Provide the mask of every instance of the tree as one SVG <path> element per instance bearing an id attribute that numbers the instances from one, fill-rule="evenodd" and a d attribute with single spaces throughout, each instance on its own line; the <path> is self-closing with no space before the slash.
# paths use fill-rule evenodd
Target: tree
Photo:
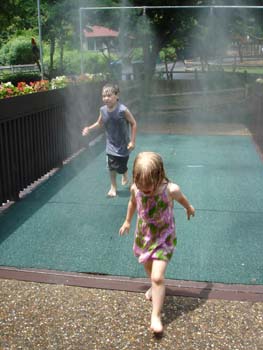
<path id="1" fill-rule="evenodd" d="M 29 29 L 33 29 L 33 30 L 37 28 L 37 8 L 35 0 L 6 0 L 0 2 L 0 45 L 4 43 L 12 36 L 18 33 Z"/>
<path id="2" fill-rule="evenodd" d="M 183 51 L 187 47 L 189 35 L 192 30 L 196 26 L 195 11 L 191 9 L 168 9 L 163 7 L 171 5 L 170 0 L 156 1 L 144 1 L 144 6 L 160 6 L 160 8 L 146 9 L 142 14 L 144 19 L 141 25 L 141 30 L 139 31 L 144 33 L 142 40 L 145 73 L 145 77 L 150 80 L 155 70 L 157 59 L 161 50 L 173 47 L 180 56 L 184 56 Z M 174 6 L 179 6 L 186 5 L 190 2 L 177 0 L 172 2 Z M 133 0 L 133 5 L 141 5 L 141 1 L 137 0 Z M 199 3 L 197 1 L 191 1 L 191 5 Z"/>
<path id="3" fill-rule="evenodd" d="M 263 10 L 258 10 L 254 9 L 246 10 L 245 12 L 241 9 L 231 13 L 231 17 L 229 19 L 228 32 L 232 41 L 238 48 L 239 61 L 243 63 L 244 55 L 243 51 L 249 43 L 250 40 L 259 42 L 263 43 Z"/>
<path id="4" fill-rule="evenodd" d="M 60 65 L 59 69 L 62 74 L 63 70 L 63 61 L 64 49 L 66 42 L 69 42 L 73 35 L 74 31 L 74 21 L 71 19 L 76 18 L 77 8 L 77 3 L 73 0 L 64 0 L 59 2 L 55 0 L 42 0 L 41 12 L 42 16 L 42 25 L 43 39 L 49 43 L 50 47 L 50 59 L 49 70 L 52 77 L 54 69 L 54 55 L 56 47 L 56 43 L 58 45 L 60 57 Z"/>

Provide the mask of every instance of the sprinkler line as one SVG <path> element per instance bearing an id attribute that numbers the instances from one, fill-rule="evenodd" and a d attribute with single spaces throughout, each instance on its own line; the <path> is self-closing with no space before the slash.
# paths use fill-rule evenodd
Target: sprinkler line
<path id="1" fill-rule="evenodd" d="M 244 9 L 263 9 L 263 5 L 202 5 L 198 6 L 190 5 L 174 6 L 170 5 L 172 6 L 123 6 L 117 7 L 119 6 L 105 7 L 81 7 L 80 10 L 97 10 L 128 9 L 173 9 L 171 8 L 180 9 L 202 9 L 209 8 L 207 9 L 214 8 L 228 8 L 239 9 L 237 8 Z"/>

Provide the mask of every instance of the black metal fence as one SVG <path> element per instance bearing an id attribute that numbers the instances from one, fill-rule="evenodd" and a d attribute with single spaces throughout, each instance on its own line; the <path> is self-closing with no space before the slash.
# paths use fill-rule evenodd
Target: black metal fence
<path id="1" fill-rule="evenodd" d="M 65 153 L 65 142 L 63 136 L 65 132 L 65 120 L 63 110 L 63 100 L 62 95 L 57 93 L 44 92 L 38 94 L 22 96 L 9 99 L 1 100 L 0 125 L 0 168 L 1 172 L 0 185 L 0 202 L 3 203 L 9 200 L 17 200 L 19 197 L 19 192 L 54 167 L 61 164 Z"/>

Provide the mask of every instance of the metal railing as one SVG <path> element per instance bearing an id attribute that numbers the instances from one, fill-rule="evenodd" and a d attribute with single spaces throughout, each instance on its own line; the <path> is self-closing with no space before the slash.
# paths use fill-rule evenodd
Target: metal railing
<path id="1" fill-rule="evenodd" d="M 4 76 L 5 73 L 9 73 L 7 74 L 14 73 L 21 73 L 19 72 L 25 73 L 29 72 L 34 73 L 40 73 L 37 64 L 26 64 L 22 65 L 16 65 L 0 66 L 0 78 Z"/>
<path id="2" fill-rule="evenodd" d="M 20 191 L 23 191 L 27 186 L 31 184 L 53 168 L 61 165 L 65 154 L 65 123 L 63 102 L 61 98 L 57 98 L 57 101 L 51 105 L 46 104 L 51 96 L 47 100 L 45 92 L 45 99 L 41 100 L 44 96 L 40 94 L 29 95 L 1 101 L 0 138 L 0 203 L 4 203 L 9 200 L 18 200 Z M 31 110 L 25 108 L 24 105 L 31 105 Z M 17 108 L 17 111 L 13 110 Z"/>

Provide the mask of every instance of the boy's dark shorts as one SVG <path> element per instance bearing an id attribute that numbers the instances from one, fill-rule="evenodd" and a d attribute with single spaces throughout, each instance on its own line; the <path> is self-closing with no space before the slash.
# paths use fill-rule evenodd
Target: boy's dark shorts
<path id="1" fill-rule="evenodd" d="M 120 174 L 124 174 L 128 169 L 127 165 L 129 157 L 130 156 L 124 157 L 115 156 L 107 154 L 107 161 L 108 169 L 111 171 L 115 171 Z"/>

